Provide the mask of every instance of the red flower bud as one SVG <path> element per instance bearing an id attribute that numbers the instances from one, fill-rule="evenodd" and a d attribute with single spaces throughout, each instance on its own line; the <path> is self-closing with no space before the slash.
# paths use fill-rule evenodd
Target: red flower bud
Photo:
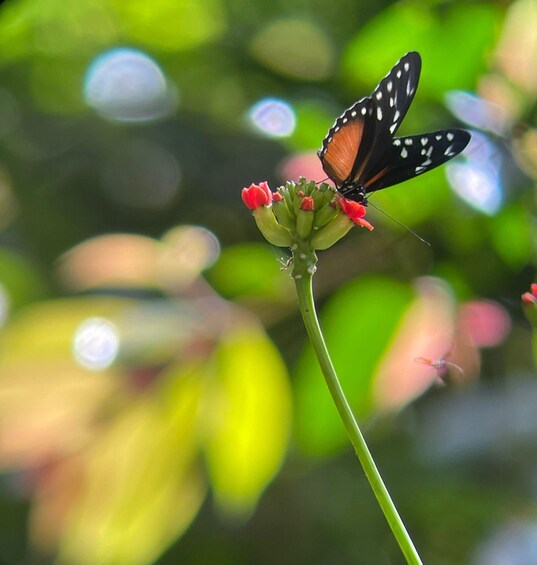
<path id="1" fill-rule="evenodd" d="M 537 298 L 537 285 L 536 283 L 532 283 L 530 287 L 531 293 L 533 296 Z"/>
<path id="2" fill-rule="evenodd" d="M 342 211 L 350 218 L 353 223 L 362 227 L 365 227 L 371 231 L 375 228 L 367 221 L 363 219 L 366 214 L 366 207 L 359 203 L 342 197 L 338 199 L 338 203 Z"/>
<path id="3" fill-rule="evenodd" d="M 307 211 L 313 211 L 314 209 L 314 200 L 312 197 L 306 196 L 302 199 L 302 201 L 300 206 L 302 210 Z"/>
<path id="4" fill-rule="evenodd" d="M 297 192 L 298 196 L 302 197 L 306 196 L 305 195 L 304 191 L 300 190 L 298 191 Z"/>
<path id="5" fill-rule="evenodd" d="M 258 184 L 260 185 L 252 184 L 248 188 L 244 188 L 241 195 L 244 203 L 249 209 L 254 210 L 259 208 L 262 206 L 268 206 L 272 203 L 273 195 L 267 183 L 263 181 Z"/>
<path id="6" fill-rule="evenodd" d="M 275 192 L 271 194 L 274 202 L 280 202 L 284 199 L 283 195 L 279 192 Z"/>
<path id="7" fill-rule="evenodd" d="M 534 294 L 529 292 L 526 292 L 522 294 L 521 298 L 523 303 L 527 305 L 537 304 L 537 298 Z"/>

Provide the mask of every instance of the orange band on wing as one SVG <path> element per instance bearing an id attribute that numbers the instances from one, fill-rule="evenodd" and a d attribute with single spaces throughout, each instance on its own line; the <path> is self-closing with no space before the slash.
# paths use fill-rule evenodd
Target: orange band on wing
<path id="1" fill-rule="evenodd" d="M 378 180 L 383 176 L 384 176 L 389 169 L 389 167 L 386 167 L 378 173 L 373 177 L 369 179 L 368 179 L 364 186 L 367 188 L 368 187 Z"/>
<path id="2" fill-rule="evenodd" d="M 327 147 L 323 156 L 322 165 L 326 173 L 337 185 L 341 185 L 349 177 L 357 155 L 362 137 L 365 123 L 361 120 L 354 120 L 339 126 L 339 130 L 332 134 L 332 139 L 327 143 Z"/>

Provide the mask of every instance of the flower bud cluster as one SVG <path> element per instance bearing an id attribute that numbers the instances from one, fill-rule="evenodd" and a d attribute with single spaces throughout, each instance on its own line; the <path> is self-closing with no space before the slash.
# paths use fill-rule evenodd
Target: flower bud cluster
<path id="1" fill-rule="evenodd" d="M 374 228 L 364 218 L 367 209 L 362 204 L 342 198 L 336 190 L 325 183 L 318 185 L 314 182 L 301 178 L 298 183 L 288 181 L 285 186 L 279 187 L 275 193 L 271 192 L 266 181 L 242 190 L 242 198 L 245 204 L 252 212 L 258 226 L 266 239 L 275 246 L 291 247 L 296 243 L 307 244 L 314 250 L 321 250 L 329 248 L 348 232 L 355 224 L 370 229 Z"/>

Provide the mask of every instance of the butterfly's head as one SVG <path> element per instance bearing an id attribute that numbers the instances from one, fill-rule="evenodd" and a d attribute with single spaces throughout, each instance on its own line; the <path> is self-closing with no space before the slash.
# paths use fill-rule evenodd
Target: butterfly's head
<path id="1" fill-rule="evenodd" d="M 344 184 L 338 188 L 338 192 L 347 199 L 355 201 L 367 207 L 366 188 L 360 183 L 355 181 L 353 182 L 344 183 Z"/>

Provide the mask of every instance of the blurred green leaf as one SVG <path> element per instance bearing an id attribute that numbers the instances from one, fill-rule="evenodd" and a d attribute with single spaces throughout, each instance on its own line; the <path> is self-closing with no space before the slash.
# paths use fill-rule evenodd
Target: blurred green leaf
<path id="1" fill-rule="evenodd" d="M 422 54 L 426 66 L 423 83 L 425 93 L 441 100 L 447 91 L 454 88 L 474 89 L 479 75 L 487 70 L 487 59 L 499 33 L 502 11 L 492 3 L 472 3 L 470 4 L 454 4 L 445 12 L 437 12 L 436 29 L 431 29 L 429 46 Z"/>
<path id="2" fill-rule="evenodd" d="M 330 353 L 342 385 L 354 411 L 358 418 L 364 418 L 371 405 L 370 388 L 374 370 L 387 346 L 405 310 L 411 302 L 413 294 L 409 286 L 385 278 L 369 277 L 349 284 L 334 295 L 322 310 L 321 322 Z M 324 455 L 338 450 L 347 444 L 347 437 L 322 375 L 311 347 L 307 345 L 296 369 L 296 406 L 297 438 L 303 449 L 312 454 Z"/>
<path id="3" fill-rule="evenodd" d="M 215 288 L 227 298 L 257 298 L 277 300 L 287 302 L 294 297 L 291 280 L 287 272 L 282 270 L 282 265 L 278 260 L 275 252 L 265 244 L 248 243 L 226 248 L 222 252 L 218 262 L 207 272 L 207 278 Z"/>
<path id="4" fill-rule="evenodd" d="M 295 149 L 299 150 L 312 149 L 317 149 L 321 142 L 327 131 L 334 121 L 333 116 L 330 116 L 325 106 L 312 101 L 297 102 L 294 106 L 296 113 L 297 125 L 293 134 L 291 141 Z"/>
<path id="5" fill-rule="evenodd" d="M 228 513 L 242 513 L 251 511 L 264 488 L 278 470 L 285 454 L 290 430 L 291 406 L 291 395 L 286 368 L 278 352 L 261 328 L 252 326 L 231 331 L 220 344 L 214 358 L 213 374 L 210 386 L 210 400 L 206 406 L 208 425 L 205 446 L 211 480 L 216 499 L 221 509 Z"/>
<path id="6" fill-rule="evenodd" d="M 33 263 L 19 255 L 5 249 L 0 249 L 0 283 L 8 294 L 9 309 L 16 310 L 23 305 L 43 297 L 47 290 L 47 285 Z"/>
<path id="7" fill-rule="evenodd" d="M 434 14 L 423 4 L 418 4 L 414 2 L 397 2 L 383 10 L 374 18 L 370 20 L 358 31 L 356 35 L 349 43 L 343 55 L 342 64 L 342 72 L 350 85 L 369 88 L 369 92 L 391 68 L 398 59 L 408 51 L 416 50 L 423 54 L 423 49 L 428 47 L 430 30 L 434 23 Z"/>
<path id="8" fill-rule="evenodd" d="M 415 49 L 422 55 L 423 69 L 420 81 L 420 93 L 441 99 L 448 89 L 474 88 L 478 75 L 486 69 L 486 57 L 493 46 L 499 30 L 501 11 L 491 3 L 452 4 L 440 10 L 423 3 L 413 1 L 394 3 L 365 25 L 350 43 L 343 57 L 343 73 L 350 84 L 358 87 L 371 89 L 404 53 Z"/>
<path id="9" fill-rule="evenodd" d="M 505 263 L 514 269 L 519 269 L 526 265 L 533 253 L 532 244 L 532 230 L 531 219 L 528 210 L 521 204 L 514 204 L 504 209 L 495 217 L 490 220 L 490 234 L 495 247 Z"/>
<path id="10" fill-rule="evenodd" d="M 269 23 L 253 40 L 251 46 L 252 55 L 263 64 L 269 68 L 284 75 L 303 80 L 324 80 L 332 74 L 335 59 L 334 46 L 325 33 L 325 29 L 313 22 L 301 17 L 299 18 L 284 18 Z"/>
<path id="11" fill-rule="evenodd" d="M 33 28 L 40 11 L 40 7 L 30 0 L 22 0 L 18 2 L 3 3 L 0 13 L 0 47 L 2 54 L 0 61 L 0 65 L 3 65 L 10 61 L 28 56 L 33 51 L 34 47 L 32 39 Z"/>
<path id="12" fill-rule="evenodd" d="M 38 4 L 29 0 L 19 0 L 15 2 L 3 3 L 0 13 L 0 44 L 2 55 L 0 65 L 10 60 L 38 54 L 49 57 L 70 55 L 86 56 L 118 40 L 118 31 L 109 12 L 106 0 L 94 0 L 83 2 L 75 0 L 44 0 Z"/>
<path id="13" fill-rule="evenodd" d="M 108 0 L 116 13 L 116 18 L 126 37 L 133 41 L 150 47 L 167 51 L 176 51 L 195 48 L 217 39 L 225 30 L 227 26 L 223 7 L 220 0 L 179 0 L 172 2 L 165 0 L 154 0 L 150 3 L 140 0 L 131 0 L 127 2 L 120 0 Z M 159 33 L 154 33 L 157 28 Z"/>
<path id="14" fill-rule="evenodd" d="M 89 0 L 82 2 L 75 0 L 45 0 L 40 3 L 40 9 L 35 12 L 33 23 L 34 46 L 37 47 L 36 51 L 47 56 L 67 56 L 65 55 L 91 56 L 96 50 L 101 49 L 117 41 L 119 34 L 106 0 Z"/>

